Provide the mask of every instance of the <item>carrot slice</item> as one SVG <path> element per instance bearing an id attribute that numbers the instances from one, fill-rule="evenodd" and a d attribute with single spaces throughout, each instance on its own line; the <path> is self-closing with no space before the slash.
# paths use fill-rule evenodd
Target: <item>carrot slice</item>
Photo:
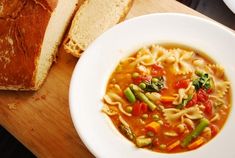
<path id="1" fill-rule="evenodd" d="M 161 96 L 160 101 L 164 103 L 170 103 L 174 101 L 176 97 L 170 96 Z"/>
<path id="2" fill-rule="evenodd" d="M 199 138 L 187 146 L 190 150 L 194 149 L 198 147 L 204 143 L 205 143 L 205 139 L 203 137 L 199 137 Z"/>
<path id="3" fill-rule="evenodd" d="M 166 151 L 170 151 L 180 145 L 180 140 L 178 140 L 168 146 L 166 149 L 168 150 Z"/>
<path id="4" fill-rule="evenodd" d="M 153 131 L 151 132 L 158 133 L 160 130 L 160 126 L 162 126 L 158 123 L 156 122 L 152 122 L 150 123 L 147 125 L 146 125 L 145 129 L 148 131 Z"/>

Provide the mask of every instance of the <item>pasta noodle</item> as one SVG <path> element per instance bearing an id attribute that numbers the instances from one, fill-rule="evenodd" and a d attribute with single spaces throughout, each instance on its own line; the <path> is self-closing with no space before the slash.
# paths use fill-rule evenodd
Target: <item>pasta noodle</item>
<path id="1" fill-rule="evenodd" d="M 137 69 L 141 74 L 145 75 L 149 74 L 149 70 L 144 66 L 143 65 L 139 65 L 138 64 Z"/>
<path id="2" fill-rule="evenodd" d="M 220 118 L 220 116 L 217 112 L 214 117 L 209 121 L 211 122 L 218 121 Z"/>
<path id="3" fill-rule="evenodd" d="M 218 96 L 218 97 L 222 98 L 228 91 L 230 83 L 226 81 L 219 80 L 215 82 L 215 89 Z"/>
<path id="4" fill-rule="evenodd" d="M 163 114 L 166 120 L 171 124 L 177 123 L 176 122 L 176 121 L 185 116 L 186 117 L 193 120 L 202 118 L 202 113 L 198 107 L 196 106 L 192 107 L 186 109 L 180 110 L 175 108 L 171 108 L 165 109 L 163 110 Z"/>
<path id="5" fill-rule="evenodd" d="M 149 65 L 150 65 L 154 64 L 155 60 L 154 62 L 154 58 L 152 54 L 148 48 L 144 48 L 140 49 L 137 53 L 137 56 L 135 61 L 130 64 L 132 66 L 138 65 L 140 63 L 146 66 Z"/>
<path id="6" fill-rule="evenodd" d="M 224 75 L 224 71 L 223 67 L 217 64 L 209 64 L 207 68 L 208 68 L 210 73 L 213 77 L 212 76 L 213 80 L 213 81 L 215 85 L 215 89 L 216 95 L 220 97 L 221 99 L 228 91 L 230 83 L 228 81 L 224 81 L 223 79 Z"/>
<path id="7" fill-rule="evenodd" d="M 195 125 L 193 121 L 190 119 L 186 118 L 181 121 L 183 122 L 189 127 L 192 129 L 195 129 Z"/>
<path id="8" fill-rule="evenodd" d="M 200 59 L 194 59 L 196 60 L 192 60 L 194 61 L 192 62 L 194 66 L 201 68 L 204 68 L 205 67 L 205 63 L 204 60 Z"/>
<path id="9" fill-rule="evenodd" d="M 224 75 L 224 68 L 221 66 L 217 64 L 211 64 L 207 66 L 209 67 L 211 72 L 214 76 L 218 78 L 222 78 Z"/>
<path id="10" fill-rule="evenodd" d="M 166 59 L 169 63 L 171 61 L 169 60 L 168 60 L 170 56 L 170 52 L 166 49 L 163 49 L 165 48 L 158 46 L 160 45 L 152 45 L 151 50 L 155 59 L 156 63 L 159 63 L 160 64 L 166 61 Z"/>
<path id="11" fill-rule="evenodd" d="M 123 93 L 122 92 L 122 91 L 119 85 L 118 84 L 114 84 L 114 91 L 119 94 Z"/>
<path id="12" fill-rule="evenodd" d="M 106 104 L 105 103 L 102 109 L 103 112 L 110 116 L 113 116 L 118 114 L 117 111 L 115 111 L 109 108 L 110 107 Z"/>
<path id="13" fill-rule="evenodd" d="M 110 105 L 117 105 L 120 111 L 127 116 L 133 116 L 129 113 L 128 113 L 123 109 L 122 104 L 123 103 L 124 103 L 123 99 L 114 93 L 108 93 L 108 94 L 104 96 L 104 98 L 105 102 L 109 104 Z M 112 100 L 113 99 L 115 100 Z"/>
<path id="14" fill-rule="evenodd" d="M 174 49 L 170 51 L 171 53 L 171 57 L 175 58 L 175 61 L 173 63 L 171 68 L 173 73 L 176 74 L 187 74 L 191 72 L 193 72 L 194 69 L 193 68 L 188 62 L 193 58 L 191 57 L 195 54 L 193 52 L 189 52 L 179 49 Z"/>
<path id="15" fill-rule="evenodd" d="M 214 105 L 215 108 L 222 107 L 228 108 L 227 105 L 226 105 L 224 100 L 214 95 L 212 95 L 211 94 L 210 99 L 213 101 Z"/>
<path id="16" fill-rule="evenodd" d="M 195 89 L 193 85 L 192 84 L 191 82 L 186 89 L 184 89 L 182 88 L 178 90 L 178 94 L 175 94 L 176 98 L 173 102 L 173 104 L 177 105 L 181 103 L 182 103 L 183 98 L 184 99 L 186 99 L 190 96 L 188 95 L 192 95 L 194 93 Z"/>

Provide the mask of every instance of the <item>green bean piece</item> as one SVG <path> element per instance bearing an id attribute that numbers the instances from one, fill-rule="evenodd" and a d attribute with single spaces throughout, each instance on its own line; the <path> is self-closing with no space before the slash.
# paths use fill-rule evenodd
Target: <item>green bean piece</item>
<path id="1" fill-rule="evenodd" d="M 140 117 L 143 119 L 147 119 L 148 118 L 148 114 L 144 114 Z"/>
<path id="2" fill-rule="evenodd" d="M 129 85 L 130 89 L 134 92 L 132 93 L 135 93 L 135 91 L 140 91 L 141 92 L 142 91 L 139 87 L 134 84 L 131 84 Z"/>
<path id="3" fill-rule="evenodd" d="M 130 87 L 133 91 L 134 94 L 137 98 L 138 99 L 141 101 L 142 101 L 147 104 L 151 111 L 152 110 L 153 111 L 154 110 L 158 107 L 146 97 L 144 93 L 140 92 L 139 87 L 133 84 L 131 84 Z"/>
<path id="4" fill-rule="evenodd" d="M 140 147 L 144 147 L 150 145 L 152 143 L 152 139 L 151 138 L 147 138 L 139 137 L 137 138 L 136 139 L 136 146 L 142 148 Z"/>
<path id="5" fill-rule="evenodd" d="M 129 126 L 125 126 L 124 124 L 120 124 L 119 128 L 122 133 L 129 139 L 131 140 L 135 140 L 135 135 L 132 130 Z"/>
<path id="6" fill-rule="evenodd" d="M 127 99 L 130 103 L 134 103 L 136 100 L 135 96 L 129 87 L 125 89 L 124 92 L 125 95 Z"/>
<path id="7" fill-rule="evenodd" d="M 156 105 L 147 98 L 143 93 L 139 92 L 136 93 L 138 99 L 139 99 L 147 104 L 150 109 L 150 110 L 154 111 L 156 109 Z"/>
<path id="8" fill-rule="evenodd" d="M 136 78 L 139 77 L 139 73 L 138 72 L 134 72 L 132 75 L 132 78 Z"/>
<path id="9" fill-rule="evenodd" d="M 205 74 L 201 71 L 197 70 L 196 69 L 195 74 L 200 77 L 204 75 Z"/>
<path id="10" fill-rule="evenodd" d="M 146 84 L 142 82 L 142 83 L 139 84 L 139 86 L 141 89 L 145 89 L 146 88 Z"/>
<path id="11" fill-rule="evenodd" d="M 126 112 L 131 113 L 132 113 L 133 107 L 131 106 L 127 106 L 126 108 Z"/>
<path id="12" fill-rule="evenodd" d="M 152 78 L 152 80 L 151 81 L 155 83 L 156 83 L 160 80 L 157 78 Z"/>
<path id="13" fill-rule="evenodd" d="M 156 114 L 155 113 L 152 117 L 154 121 L 158 121 L 159 120 L 159 116 Z"/>
<path id="14" fill-rule="evenodd" d="M 187 145 L 190 144 L 192 140 L 198 137 L 202 132 L 209 124 L 209 120 L 205 119 L 207 118 L 202 118 L 200 121 L 200 122 L 192 132 L 184 138 L 181 144 L 182 148 L 183 147 L 189 146 Z"/>

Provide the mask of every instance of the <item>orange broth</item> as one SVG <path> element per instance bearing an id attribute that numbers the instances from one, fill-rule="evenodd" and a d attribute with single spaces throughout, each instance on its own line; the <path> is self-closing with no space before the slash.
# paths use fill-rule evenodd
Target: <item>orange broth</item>
<path id="1" fill-rule="evenodd" d="M 110 117 L 116 128 L 120 131 L 120 124 L 119 115 L 128 123 L 136 138 L 139 136 L 142 136 L 151 138 L 151 144 L 142 147 L 150 150 L 158 152 L 169 153 L 177 153 L 192 150 L 187 147 L 183 147 L 179 145 L 170 150 L 167 150 L 167 147 L 178 140 L 182 143 L 182 140 L 189 134 L 193 131 L 187 124 L 183 123 L 184 128 L 186 128 L 187 132 L 178 132 L 176 126 L 168 123 L 165 119 L 161 110 L 153 110 L 148 109 L 144 114 L 147 114 L 148 117 L 144 119 L 142 118 L 143 114 L 134 117 L 131 111 L 132 116 L 127 116 L 120 111 L 116 106 L 109 105 L 110 109 L 117 111 L 117 115 L 110 116 Z M 212 100 L 212 114 L 207 114 L 201 109 L 203 117 L 210 120 L 215 116 L 215 112 L 219 114 L 220 119 L 209 123 L 208 127 L 211 132 L 211 136 L 204 138 L 204 131 L 198 136 L 203 138 L 204 142 L 200 145 L 195 147 L 196 148 L 202 146 L 215 137 L 217 133 L 221 130 L 228 116 L 230 108 L 231 100 L 231 92 L 230 88 L 223 98 L 227 108 L 223 107 L 219 107 L 214 108 L 214 103 Z M 122 92 L 131 84 L 133 84 L 133 79 L 132 74 L 137 71 L 141 76 L 141 72 L 135 67 L 130 66 L 131 61 L 120 62 L 120 63 L 116 69 L 112 74 L 108 82 L 107 87 L 107 92 L 112 91 L 115 84 L 119 85 Z M 172 96 L 175 94 L 177 94 L 179 89 L 175 88 L 175 83 L 178 81 L 186 78 L 192 81 L 192 76 L 193 72 L 189 73 L 185 75 L 175 75 L 172 71 L 169 65 L 161 66 L 164 71 L 164 88 L 158 93 L 162 96 Z M 179 48 L 188 51 L 193 51 L 194 53 L 193 58 L 195 59 L 199 58 L 204 60 L 207 65 L 216 64 L 212 59 L 208 57 L 203 53 L 191 48 L 179 45 L 171 44 L 164 44 L 163 47 L 168 50 L 170 49 Z M 148 124 L 155 121 L 152 116 L 156 114 L 159 116 L 159 120 L 161 120 L 160 131 L 157 133 L 152 132 L 153 136 L 146 136 L 146 133 L 150 131 L 145 129 Z M 161 105 L 165 108 L 175 108 L 176 106 L 172 102 L 168 103 L 162 103 L 161 100 L 153 103 L 157 106 Z M 123 93 L 119 94 L 126 104 L 122 104 L 124 110 L 129 106 L 133 107 L 135 103 L 131 104 Z M 169 136 L 165 135 L 165 132 L 170 132 L 175 132 L 178 136 Z M 193 120 L 196 127 L 199 122 L 199 118 L 198 120 Z M 144 66 L 148 69 L 152 70 L 152 65 Z M 220 80 L 227 81 L 225 74 Z M 209 98 L 215 92 L 211 92 L 211 94 L 207 94 Z M 136 58 L 136 51 L 131 57 Z M 205 102 L 199 102 L 203 107 Z M 197 140 L 195 137 L 190 144 Z M 130 141 L 136 144 L 135 139 Z M 209 89 L 202 88 L 200 89 L 207 90 Z M 193 94 L 197 95 L 198 91 Z M 151 76 L 151 73 L 147 75 Z M 121 132 L 124 136 L 126 135 Z M 188 103 L 191 101 L 189 99 Z M 186 108 L 187 104 L 184 108 Z"/>

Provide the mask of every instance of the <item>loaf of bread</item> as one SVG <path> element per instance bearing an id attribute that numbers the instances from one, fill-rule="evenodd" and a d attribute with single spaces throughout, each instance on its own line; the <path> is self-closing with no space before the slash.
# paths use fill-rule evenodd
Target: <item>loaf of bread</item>
<path id="1" fill-rule="evenodd" d="M 123 19 L 124 19 L 130 8 L 133 1 L 134 0 L 86 0 L 82 6 L 80 7 L 75 16 L 72 22 L 72 24 L 67 36 L 65 39 L 64 43 L 64 47 L 67 52 L 77 57 L 79 57 L 81 53 L 81 51 L 84 51 L 92 41 L 96 38 L 102 33 L 119 22 Z"/>
<path id="2" fill-rule="evenodd" d="M 0 89 L 5 90 L 37 90 L 42 84 L 46 77 L 50 67 L 52 64 L 56 55 L 57 49 L 61 41 L 66 28 L 69 23 L 77 4 L 78 0 L 1 0 L 0 3 Z"/>

